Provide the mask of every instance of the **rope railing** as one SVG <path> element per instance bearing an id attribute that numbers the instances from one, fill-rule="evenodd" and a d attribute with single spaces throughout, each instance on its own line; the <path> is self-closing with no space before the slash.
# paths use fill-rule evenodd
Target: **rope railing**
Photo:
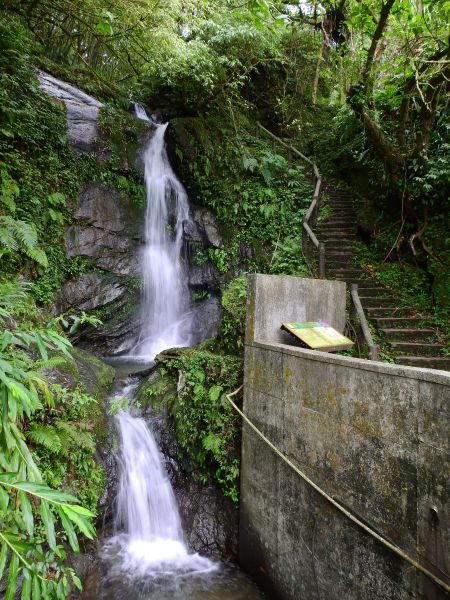
<path id="1" fill-rule="evenodd" d="M 302 226 L 303 232 L 301 238 L 302 250 L 305 257 L 311 258 L 313 249 L 317 250 L 319 278 L 325 278 L 325 244 L 319 241 L 312 229 L 316 225 L 319 208 L 322 189 L 322 178 L 316 163 L 306 156 L 292 145 L 288 144 L 268 130 L 258 122 L 259 128 L 272 138 L 276 142 L 284 147 L 291 153 L 299 157 L 311 166 L 315 182 L 314 192 L 312 201 L 302 221 Z"/>
<path id="2" fill-rule="evenodd" d="M 242 385 L 233 392 L 225 395 L 227 399 L 234 409 L 250 427 L 275 453 L 309 485 L 339 511 L 360 528 L 411 565 L 430 579 L 437 585 L 448 593 L 450 592 L 450 585 L 421 564 L 396 545 L 391 542 L 357 517 L 343 506 L 335 497 L 331 496 L 315 483 L 275 446 L 256 426 L 235 403 L 232 398 L 242 390 L 244 386 Z M 445 572 L 442 576 L 446 577 Z"/>

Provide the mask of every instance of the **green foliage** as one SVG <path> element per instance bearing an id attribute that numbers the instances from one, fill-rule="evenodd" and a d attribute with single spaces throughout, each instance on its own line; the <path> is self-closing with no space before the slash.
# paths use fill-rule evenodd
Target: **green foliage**
<path id="1" fill-rule="evenodd" d="M 232 354 L 242 354 L 244 343 L 247 289 L 247 281 L 246 277 L 242 276 L 235 279 L 227 285 L 223 291 L 221 300 L 223 311 L 220 329 L 220 335 L 219 342 L 226 352 Z"/>
<path id="2" fill-rule="evenodd" d="M 80 588 L 80 583 L 73 570 L 63 566 L 66 555 L 62 544 L 66 539 L 74 551 L 79 552 L 77 530 L 91 539 L 95 533 L 90 519 L 94 513 L 78 504 L 79 500 L 67 492 L 57 491 L 46 486 L 46 470 L 41 468 L 42 456 L 33 446 L 44 448 L 46 452 L 59 456 L 72 450 L 71 461 L 76 464 L 75 454 L 83 451 L 91 457 L 96 448 L 91 435 L 73 418 L 79 408 L 73 394 L 69 406 L 64 407 L 62 398 L 70 398 L 69 391 L 50 383 L 42 373 L 43 365 L 55 364 L 49 360 L 49 354 L 58 352 L 69 357 L 70 343 L 54 329 L 44 328 L 38 324 L 38 315 L 32 313 L 32 305 L 27 302 L 27 287 L 22 283 L 0 284 L 0 396 L 2 400 L 0 411 L 1 428 L 0 439 L 1 452 L 0 457 L 0 560 L 2 571 L 9 561 L 6 598 L 13 598 L 22 585 L 22 599 L 31 598 L 31 588 L 35 589 L 33 597 L 67 597 L 73 584 Z M 86 418 L 87 406 L 93 399 L 89 398 L 80 402 L 85 406 L 82 413 Z M 27 313 L 28 320 L 20 320 L 23 313 Z M 38 360 L 33 363 L 32 354 L 37 354 Z"/>
<path id="3" fill-rule="evenodd" d="M 108 411 L 110 415 L 114 416 L 115 415 L 122 411 L 128 411 L 130 404 L 130 398 L 127 396 L 123 396 L 121 397 L 115 398 L 111 400 Z"/>
<path id="4" fill-rule="evenodd" d="M 169 411 L 175 422 L 177 439 L 182 449 L 190 458 L 194 466 L 194 474 L 205 484 L 212 477 L 225 495 L 231 498 L 234 502 L 238 501 L 239 455 L 240 437 L 240 421 L 223 395 L 237 387 L 242 377 L 242 359 L 237 357 L 217 354 L 201 349 L 177 350 L 175 359 L 171 350 L 171 358 L 161 358 L 165 369 L 179 380 L 178 389 L 169 406 Z M 152 388 L 151 382 L 145 393 L 150 397 L 162 390 Z"/>
<path id="5" fill-rule="evenodd" d="M 179 151 L 174 155 L 178 168 L 191 196 L 201 204 L 210 206 L 218 216 L 227 240 L 224 249 L 210 249 L 207 254 L 201 249 L 196 251 L 195 262 L 201 264 L 211 257 L 220 272 L 226 272 L 243 265 L 249 270 L 270 271 L 274 247 L 278 247 L 278 256 L 283 255 L 284 239 L 292 236 L 295 231 L 300 232 L 301 221 L 312 199 L 312 187 L 299 164 L 290 164 L 287 158 L 274 149 L 268 139 L 255 134 L 250 122 L 241 115 L 239 121 L 235 121 L 236 130 L 230 122 L 228 113 L 219 112 L 210 118 L 174 120 L 170 133 L 177 141 Z M 299 251 L 296 256 L 297 264 L 293 265 L 292 272 L 300 272 L 304 267 L 304 259 Z M 241 255 L 244 247 L 251 248 L 252 257 Z"/>

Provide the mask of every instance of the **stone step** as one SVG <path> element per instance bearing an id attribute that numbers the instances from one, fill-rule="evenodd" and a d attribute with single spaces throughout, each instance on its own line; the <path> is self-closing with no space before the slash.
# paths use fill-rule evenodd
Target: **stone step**
<path id="1" fill-rule="evenodd" d="M 382 297 L 391 296 L 392 292 L 389 290 L 380 286 L 376 286 L 375 287 L 374 282 L 372 283 L 373 287 L 366 287 L 363 291 L 357 290 L 360 295 L 362 294 L 367 297 L 368 296 L 373 296 Z"/>
<path id="2" fill-rule="evenodd" d="M 319 224 L 315 229 L 329 235 L 334 232 L 338 232 L 340 237 L 344 233 L 348 233 L 351 237 L 356 236 L 356 229 L 352 226 L 337 226 L 335 225 L 329 226 L 325 224 Z"/>
<path id="3" fill-rule="evenodd" d="M 357 236 L 356 232 L 348 230 L 342 229 L 329 229 L 316 227 L 315 230 L 317 237 L 325 241 L 328 239 L 341 239 L 352 240 L 352 244 L 357 241 Z"/>
<path id="4" fill-rule="evenodd" d="M 354 252 L 353 243 L 356 240 L 350 240 L 342 239 L 342 241 L 338 239 L 334 239 L 330 240 L 325 236 L 320 236 L 321 241 L 326 245 L 326 250 L 335 250 L 339 252 Z"/>
<path id="5" fill-rule="evenodd" d="M 411 366 L 423 368 L 438 369 L 446 371 L 450 371 L 450 358 L 446 357 L 417 356 L 405 356 L 395 356 L 394 358 L 397 363 L 402 364 L 407 366 Z"/>
<path id="6" fill-rule="evenodd" d="M 342 267 L 350 269 L 354 266 L 354 262 L 352 259 L 346 258 L 342 258 L 336 257 L 338 258 L 329 257 L 327 254 L 326 259 L 326 263 L 328 270 L 332 270 L 336 268 Z"/>
<path id="7" fill-rule="evenodd" d="M 332 200 L 329 204 L 333 210 L 338 210 L 336 209 L 343 210 L 354 210 L 356 205 L 352 202 L 347 202 L 339 201 L 335 200 L 335 201 Z"/>
<path id="8" fill-rule="evenodd" d="M 371 308 L 365 308 L 365 311 L 370 319 L 378 317 L 391 317 L 389 318 L 398 317 L 405 317 L 409 316 L 411 312 L 411 308 L 402 308 L 382 307 L 375 307 Z"/>
<path id="9" fill-rule="evenodd" d="M 415 343 L 406 341 L 400 341 L 396 342 L 389 342 L 393 350 L 406 354 L 410 354 L 416 356 L 426 356 L 424 355 L 438 356 L 438 357 L 442 356 L 441 351 L 444 347 L 442 344 L 430 342 L 419 342 Z"/>
<path id="10" fill-rule="evenodd" d="M 355 201 L 353 197 L 349 196 L 345 197 L 335 195 L 331 195 L 329 201 L 331 204 L 344 205 L 349 205 L 353 206 L 357 201 Z"/>
<path id="11" fill-rule="evenodd" d="M 356 230 L 349 231 L 343 230 L 340 228 L 329 229 L 325 228 L 325 229 L 321 230 L 322 237 L 327 237 L 330 239 L 339 239 L 339 242 L 343 238 L 349 240 L 353 242 L 356 240 L 357 234 Z M 319 226 L 313 229 L 319 230 L 320 228 Z"/>
<path id="12" fill-rule="evenodd" d="M 425 341 L 431 341 L 432 339 L 436 339 L 436 333 L 434 329 L 428 328 L 416 328 L 386 327 L 379 329 L 389 342 L 400 341 L 414 341 L 418 342 Z"/>
<path id="13" fill-rule="evenodd" d="M 369 276 L 367 272 L 361 269 L 356 268 L 348 269 L 336 269 L 329 270 L 333 273 L 331 274 L 338 276 L 351 276 L 349 277 L 365 275 Z"/>
<path id="14" fill-rule="evenodd" d="M 405 328 L 412 329 L 416 328 L 418 329 L 422 328 L 427 324 L 427 320 L 425 319 L 408 316 L 404 317 L 389 316 L 387 317 L 380 317 L 375 319 L 378 328 Z"/>
<path id="15" fill-rule="evenodd" d="M 334 237 L 328 234 L 321 236 L 321 237 L 325 244 L 326 243 L 330 245 L 334 244 L 338 245 L 342 248 L 353 248 L 356 238 L 356 234 L 351 237 L 344 237 L 340 236 Z"/>
<path id="16" fill-rule="evenodd" d="M 394 307 L 398 306 L 398 299 L 394 297 L 374 296 L 366 296 L 359 294 L 360 299 L 362 304 L 364 308 L 390 307 Z"/>
<path id="17" fill-rule="evenodd" d="M 340 268 L 346 268 L 351 269 L 355 268 L 355 255 L 333 254 L 326 252 L 326 259 L 330 264 L 335 262 L 337 266 L 340 265 Z"/>
<path id="18" fill-rule="evenodd" d="M 343 222 L 339 222 L 339 223 L 331 221 L 326 221 L 322 223 L 319 223 L 317 226 L 318 230 L 319 228 L 328 230 L 331 229 L 331 230 L 336 229 L 340 231 L 343 229 L 348 229 L 350 232 L 350 229 L 353 233 L 355 230 L 355 224 L 349 221 Z"/>
<path id="19" fill-rule="evenodd" d="M 325 222 L 321 222 L 317 227 L 322 227 L 327 229 L 331 228 L 335 228 L 340 230 L 342 229 L 355 230 L 354 223 L 351 219 L 346 220 L 342 219 L 343 220 L 333 219 L 334 220 L 329 220 Z"/>
<path id="20" fill-rule="evenodd" d="M 375 283 L 377 283 L 371 278 L 367 278 L 369 279 L 361 279 L 358 283 L 358 293 L 360 294 L 364 290 L 368 289 L 372 289 Z"/>
<path id="21" fill-rule="evenodd" d="M 355 202 L 351 197 L 333 196 L 331 196 L 330 201 L 329 201 L 331 205 L 346 206 L 354 206 Z"/>
<path id="22" fill-rule="evenodd" d="M 354 214 L 355 212 L 355 206 L 352 202 L 345 203 L 334 201 L 333 201 L 328 204 L 333 209 L 333 213 L 340 211 L 347 213 L 351 213 Z"/>
<path id="23" fill-rule="evenodd" d="M 331 254 L 343 254 L 341 253 L 348 254 L 354 256 L 356 256 L 354 250 L 353 252 L 352 248 L 344 244 L 340 244 L 335 242 L 330 243 L 326 241 L 324 241 L 325 246 L 326 250 L 326 255 Z"/>

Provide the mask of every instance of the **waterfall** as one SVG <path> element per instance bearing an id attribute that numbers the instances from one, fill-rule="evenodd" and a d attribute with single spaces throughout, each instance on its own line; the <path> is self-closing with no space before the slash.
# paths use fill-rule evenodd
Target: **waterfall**
<path id="1" fill-rule="evenodd" d="M 133 576 L 141 576 L 148 578 L 164 575 L 179 575 L 185 573 L 205 574 L 217 570 L 217 565 L 208 559 L 189 552 L 184 540 L 178 508 L 172 487 L 163 465 L 163 458 L 151 433 L 143 419 L 130 416 L 128 412 L 120 411 L 115 418 L 119 430 L 121 446 L 120 459 L 120 477 L 115 520 L 116 535 L 107 543 L 106 554 L 113 552 L 120 556 L 120 560 L 115 566 L 115 570 Z"/>
<path id="2" fill-rule="evenodd" d="M 85 597 L 100 600 L 199 600 L 207 599 L 236 600 L 257 600 L 261 597 L 250 582 L 235 570 L 190 552 L 185 542 L 178 506 L 165 468 L 163 457 L 146 422 L 137 416 L 132 402 L 139 379 L 130 377 L 122 382 L 111 400 L 111 405 L 120 409 L 114 417 L 120 440 L 119 464 L 120 474 L 114 521 L 115 534 L 106 541 L 102 549 L 104 571 L 99 588 L 95 581 L 92 594 Z M 147 192 L 147 209 L 145 223 L 145 245 L 143 253 L 143 276 L 144 280 L 143 311 L 146 321 L 132 355 L 125 358 L 135 363 L 151 363 L 158 352 L 169 347 L 189 345 L 190 340 L 191 318 L 187 308 L 188 291 L 180 258 L 183 222 L 190 218 L 186 192 L 170 167 L 164 143 L 166 124 L 157 126 L 145 153 L 145 177 Z M 140 119 L 149 120 L 143 107 L 136 107 L 136 114 Z M 124 411 L 127 398 L 131 408 Z"/>
<path id="3" fill-rule="evenodd" d="M 117 505 L 116 522 L 116 528 L 123 529 L 128 532 L 131 538 L 151 541 L 158 540 L 170 540 L 178 544 L 183 544 L 183 538 L 180 520 L 175 499 L 172 488 L 164 470 L 159 450 L 143 419 L 133 417 L 127 413 L 122 411 L 115 417 L 120 432 L 121 444 L 121 473 Z"/>
<path id="4" fill-rule="evenodd" d="M 116 534 L 105 547 L 106 556 L 112 551 L 120 555 L 119 568 L 122 573 L 151 577 L 156 574 L 207 573 L 217 569 L 217 565 L 197 554 L 190 554 L 184 540 L 177 503 L 169 480 L 164 468 L 162 456 L 145 421 L 120 409 L 115 418 L 120 436 L 120 479 L 115 518 Z M 145 321 L 133 355 L 150 363 L 159 351 L 172 347 L 189 345 L 191 316 L 187 310 L 187 287 L 180 258 L 183 222 L 189 219 L 189 209 L 186 192 L 174 173 L 168 160 L 164 140 L 167 124 L 157 126 L 144 155 L 147 196 L 147 207 L 145 221 L 145 245 L 143 255 L 143 274 L 144 284 L 143 309 Z M 132 398 L 137 383 L 127 381 L 112 400 L 117 401 L 125 397 Z M 136 105 L 136 113 L 139 118 L 149 120 L 143 108 Z"/>
<path id="5" fill-rule="evenodd" d="M 147 204 L 145 220 L 145 243 L 142 260 L 144 290 L 142 306 L 143 314 L 143 326 L 138 340 L 133 351 L 134 355 L 144 360 L 151 361 L 160 351 L 172 347 L 189 346 L 191 338 L 192 317 L 188 310 L 188 291 L 186 278 L 181 259 L 183 223 L 190 220 L 188 200 L 186 192 L 174 173 L 167 156 L 164 138 L 168 123 L 157 126 L 144 155 L 146 192 L 147 196 Z M 143 108 L 137 105 L 136 113 L 139 118 L 149 120 Z"/>

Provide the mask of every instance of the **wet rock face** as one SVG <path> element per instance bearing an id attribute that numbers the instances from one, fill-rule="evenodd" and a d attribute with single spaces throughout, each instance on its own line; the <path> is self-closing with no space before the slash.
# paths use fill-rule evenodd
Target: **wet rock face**
<path id="1" fill-rule="evenodd" d="M 100 183 L 91 183 L 81 192 L 71 212 L 76 223 L 66 228 L 65 239 L 66 255 L 71 258 L 82 256 L 88 258 L 94 270 L 64 283 L 55 301 L 55 312 L 64 312 L 72 309 L 76 311 L 102 309 L 102 321 L 105 323 L 96 329 L 90 328 L 80 332 L 76 337 L 76 342 L 83 347 L 103 355 L 115 354 L 126 351 L 131 347 L 140 327 L 138 279 L 141 273 L 139 249 L 141 242 L 142 209 L 135 207 L 129 198 L 121 196 L 113 189 L 107 187 Z"/>
<path id="2" fill-rule="evenodd" d="M 193 309 L 193 330 L 194 344 L 197 344 L 204 340 L 208 339 L 217 335 L 218 330 L 220 323 L 222 311 L 220 298 L 216 296 L 212 296 L 202 301 L 195 303 Z"/>
<path id="3" fill-rule="evenodd" d="M 193 325 L 193 339 L 195 344 L 216 335 L 219 328 L 221 317 L 221 306 L 220 299 L 223 276 L 218 270 L 216 266 L 207 254 L 208 248 L 224 248 L 215 216 L 209 209 L 194 207 L 192 211 L 192 221 L 184 223 L 184 239 L 188 248 L 187 256 L 188 260 L 188 285 L 192 295 Z M 198 250 L 202 253 L 202 260 L 198 262 L 197 257 Z"/>
<path id="4" fill-rule="evenodd" d="M 42 71 L 39 71 L 38 76 L 42 89 L 65 104 L 67 109 L 68 129 L 67 133 L 69 140 L 75 149 L 81 151 L 89 149 L 90 144 L 93 139 L 98 136 L 97 122 L 99 110 L 102 105 L 99 101 L 66 82 L 61 81 Z"/>
<path id="5" fill-rule="evenodd" d="M 125 289 L 120 283 L 113 281 L 107 276 L 96 273 L 87 273 L 74 280 L 68 281 L 63 285 L 56 305 L 59 312 L 65 312 L 71 308 L 75 308 L 79 311 L 87 311 L 104 306 L 120 298 L 124 295 Z"/>
<path id="6" fill-rule="evenodd" d="M 120 232 L 125 229 L 125 225 L 123 215 L 121 208 L 121 198 L 115 191 L 100 184 L 91 184 L 84 189 L 79 198 L 78 206 L 74 213 L 74 217 L 79 220 L 86 220 L 90 225 L 112 232 Z"/>
<path id="7" fill-rule="evenodd" d="M 201 242 L 205 245 L 217 248 L 222 248 L 224 247 L 215 216 L 212 211 L 207 208 L 201 208 L 197 207 L 192 210 L 193 221 L 184 224 L 184 235 L 185 239 L 195 242 Z"/>

